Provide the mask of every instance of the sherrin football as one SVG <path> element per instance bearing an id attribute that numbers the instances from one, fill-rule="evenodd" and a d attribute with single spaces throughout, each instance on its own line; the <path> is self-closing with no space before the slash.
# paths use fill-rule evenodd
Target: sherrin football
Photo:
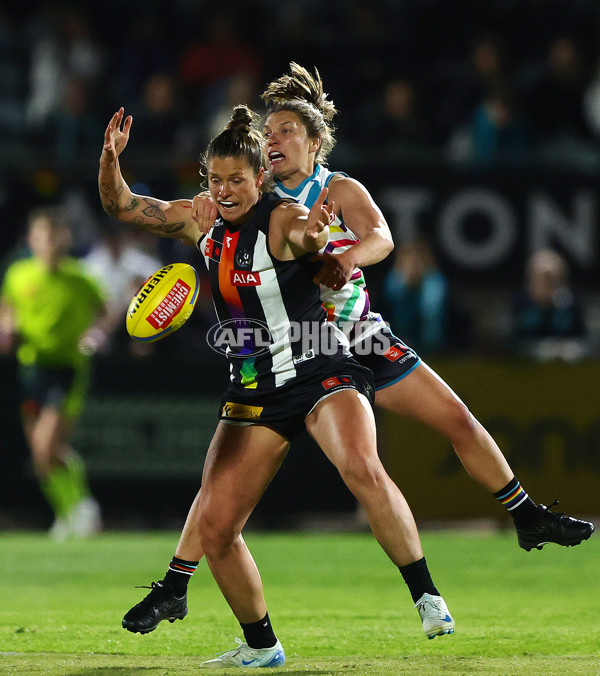
<path id="1" fill-rule="evenodd" d="M 197 299 L 200 285 L 198 274 L 191 265 L 183 263 L 175 263 L 164 266 L 148 278 L 140 288 L 130 303 L 126 317 L 126 327 L 130 336 L 138 341 L 151 342 L 161 339 L 179 329 L 190 317 Z"/>

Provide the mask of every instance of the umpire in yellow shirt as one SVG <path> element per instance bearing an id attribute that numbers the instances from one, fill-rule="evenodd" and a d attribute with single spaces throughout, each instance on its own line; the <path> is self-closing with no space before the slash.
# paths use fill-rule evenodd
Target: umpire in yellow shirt
<path id="1" fill-rule="evenodd" d="M 0 296 L 0 345 L 4 351 L 16 350 L 19 377 L 21 414 L 24 432 L 32 454 L 34 469 L 42 490 L 56 515 L 50 533 L 56 540 L 63 540 L 69 536 L 84 537 L 92 535 L 101 528 L 100 508 L 88 489 L 85 467 L 81 458 L 68 444 L 68 435 L 82 409 L 89 381 L 89 358 L 104 335 L 97 322 L 105 313 L 103 294 L 96 282 L 85 273 L 78 260 L 67 255 L 71 242 L 71 233 L 63 212 L 59 207 L 43 207 L 30 212 L 28 219 L 27 241 L 32 255 L 11 264 L 5 273 Z"/>

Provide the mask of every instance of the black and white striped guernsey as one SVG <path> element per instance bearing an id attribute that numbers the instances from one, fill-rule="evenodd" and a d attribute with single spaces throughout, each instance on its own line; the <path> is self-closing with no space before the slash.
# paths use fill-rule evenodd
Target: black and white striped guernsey
<path id="1" fill-rule="evenodd" d="M 220 327 L 213 334 L 212 340 L 226 345 L 226 355 L 230 362 L 231 380 L 244 388 L 268 390 L 282 386 L 293 378 L 307 376 L 314 371 L 347 355 L 347 342 L 342 332 L 329 321 L 321 304 L 319 287 L 312 282 L 319 265 L 311 260 L 314 254 L 308 253 L 295 260 L 281 261 L 273 257 L 268 244 L 270 214 L 283 200 L 272 192 L 262 195 L 252 214 L 239 228 L 218 217 L 205 239 L 199 244 L 209 271 L 213 300 Z"/>

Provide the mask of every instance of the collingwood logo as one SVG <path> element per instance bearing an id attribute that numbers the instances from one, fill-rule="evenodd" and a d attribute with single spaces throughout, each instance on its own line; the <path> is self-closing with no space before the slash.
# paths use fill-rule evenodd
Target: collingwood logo
<path id="1" fill-rule="evenodd" d="M 235 258 L 235 263 L 238 268 L 243 268 L 247 269 L 252 267 L 252 258 L 251 253 L 245 250 L 241 250 L 236 253 Z"/>

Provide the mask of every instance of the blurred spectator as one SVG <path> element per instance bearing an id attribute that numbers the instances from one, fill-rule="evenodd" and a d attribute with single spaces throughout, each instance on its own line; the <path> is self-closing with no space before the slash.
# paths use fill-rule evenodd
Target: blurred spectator
<path id="1" fill-rule="evenodd" d="M 469 50 L 468 57 L 465 61 L 458 61 L 449 54 L 444 56 L 440 62 L 432 69 L 430 87 L 430 97 L 434 95 L 432 113 L 438 140 L 443 143 L 451 138 L 458 130 L 462 130 L 472 117 L 475 110 L 482 105 L 484 100 L 493 93 L 510 91 L 513 76 L 504 41 L 497 35 L 490 33 L 482 33 L 475 38 Z M 437 95 L 432 94 L 437 91 Z"/>
<path id="2" fill-rule="evenodd" d="M 51 116 L 51 124 L 50 128 L 55 140 L 55 159 L 59 167 L 64 168 L 78 167 L 97 152 L 97 137 L 103 133 L 103 125 L 98 116 L 89 95 L 89 84 L 82 78 L 78 76 L 70 76 L 62 84 L 62 91 L 59 104 Z"/>
<path id="3" fill-rule="evenodd" d="M 25 86 L 27 75 L 26 51 L 23 47 L 23 37 L 18 25 L 11 17 L 6 9 L 0 9 L 0 91 L 2 95 L 0 99 L 0 143 L 2 143 L 3 154 L 7 154 L 10 150 L 18 157 L 23 134 L 25 130 L 24 117 L 24 104 Z"/>
<path id="4" fill-rule="evenodd" d="M 545 59 L 542 63 L 525 70 L 521 83 L 523 94 L 524 111 L 531 127 L 535 132 L 539 143 L 543 144 L 551 140 L 568 143 L 573 140 L 584 140 L 590 138 L 590 130 L 584 117 L 583 100 L 588 78 L 584 58 L 576 41 L 572 37 L 563 36 L 555 39 L 551 44 Z"/>
<path id="5" fill-rule="evenodd" d="M 165 33 L 165 26 L 159 13 L 149 4 L 136 13 L 136 20 L 128 24 L 127 40 L 120 41 L 112 55 L 114 66 L 112 74 L 117 80 L 112 84 L 117 101 L 127 109 L 132 109 L 143 97 L 143 89 L 150 77 L 157 73 L 171 73 L 177 70 L 176 51 Z"/>
<path id="6" fill-rule="evenodd" d="M 378 106 L 374 110 L 372 105 L 367 101 L 364 113 L 369 119 L 371 129 L 369 134 L 361 134 L 365 139 L 365 146 L 375 151 L 381 160 L 405 158 L 433 150 L 432 134 L 423 111 L 420 106 L 419 96 L 413 82 L 408 78 L 399 77 L 386 81 L 381 97 L 377 102 Z"/>
<path id="7" fill-rule="evenodd" d="M 385 316 L 389 318 L 392 331 L 419 353 L 428 354 L 439 352 L 447 346 L 448 332 L 449 299 L 447 280 L 438 268 L 433 253 L 427 243 L 422 240 L 418 240 L 403 246 L 397 250 L 394 267 L 388 272 L 383 284 L 383 300 L 386 307 Z"/>
<path id="8" fill-rule="evenodd" d="M 204 127 L 204 139 L 201 143 L 201 147 L 224 128 L 231 118 L 231 111 L 236 104 L 246 104 L 255 110 L 261 109 L 262 103 L 259 97 L 260 91 L 256 76 L 248 71 L 241 70 L 234 73 L 223 84 L 219 105 L 207 111 L 206 117 L 207 123 Z"/>
<path id="9" fill-rule="evenodd" d="M 343 95 L 340 106 L 344 108 L 348 100 L 344 97 L 352 96 L 358 91 L 361 97 L 372 97 L 390 75 L 390 71 L 394 64 L 402 60 L 401 45 L 394 41 L 394 31 L 386 18 L 386 11 L 379 0 L 358 0 L 349 4 L 341 19 L 337 19 L 343 27 L 339 34 L 338 48 L 344 55 L 344 60 L 337 60 L 337 71 L 329 73 L 345 85 L 342 89 Z M 327 45 L 327 37 L 322 41 Z"/>
<path id="10" fill-rule="evenodd" d="M 71 7 L 57 3 L 49 3 L 29 20 L 28 31 L 31 37 L 31 54 L 29 78 L 30 86 L 26 109 L 27 121 L 33 131 L 43 131 L 49 121 L 58 110 L 65 86 L 73 77 L 90 85 L 99 83 L 105 62 L 104 55 L 104 48 L 95 38 L 92 33 L 89 18 L 82 7 Z"/>
<path id="11" fill-rule="evenodd" d="M 569 286 L 567 264 L 563 257 L 554 251 L 545 249 L 534 253 L 527 261 L 525 287 L 515 298 L 511 310 L 511 345 L 519 355 L 541 360 L 557 358 L 572 361 L 587 355 L 589 350 L 588 337 L 582 305 Z"/>
<path id="12" fill-rule="evenodd" d="M 144 153 L 160 157 L 161 163 L 176 156 L 181 138 L 179 133 L 183 127 L 182 110 L 180 105 L 179 86 L 177 79 L 168 72 L 151 73 L 144 83 L 142 97 L 131 109 L 134 120 L 136 138 L 140 137 L 140 147 Z"/>
<path id="13" fill-rule="evenodd" d="M 187 90 L 187 95 L 193 106 L 203 99 L 211 105 L 212 101 L 210 94 L 214 91 L 218 98 L 220 86 L 237 72 L 244 71 L 258 78 L 262 75 L 262 59 L 258 50 L 253 44 L 240 40 L 236 34 L 236 26 L 226 12 L 217 10 L 207 16 L 202 14 L 200 24 L 204 26 L 205 38 L 190 43 L 183 48 L 179 64 L 179 75 Z"/>
<path id="14" fill-rule="evenodd" d="M 455 161 L 467 161 L 479 163 L 504 162 L 518 162 L 524 159 L 530 144 L 529 134 L 526 121 L 517 106 L 514 93 L 508 89 L 499 87 L 487 93 L 475 109 L 468 124 L 456 132 L 450 140 L 449 147 L 450 158 Z"/>

